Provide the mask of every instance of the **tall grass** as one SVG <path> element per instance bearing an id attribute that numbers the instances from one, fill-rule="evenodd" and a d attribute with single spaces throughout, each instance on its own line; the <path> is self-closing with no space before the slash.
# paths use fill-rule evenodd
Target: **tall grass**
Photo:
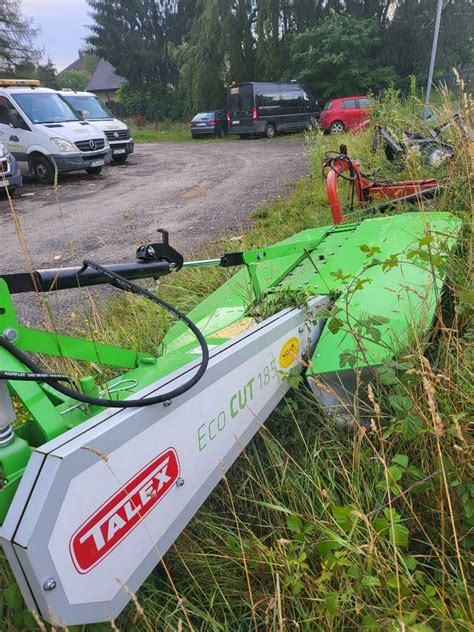
<path id="1" fill-rule="evenodd" d="M 325 152 L 346 143 L 350 154 L 361 161 L 364 172 L 392 178 L 434 176 L 443 179 L 442 195 L 419 207 L 453 211 L 465 221 L 459 245 L 445 266 L 449 292 L 440 304 L 429 348 L 412 348 L 390 365 L 370 392 L 371 417 L 370 430 L 356 421 L 351 432 L 341 431 L 301 386 L 280 404 L 259 434 L 234 465 L 114 625 L 115 629 L 152 632 L 181 630 L 224 631 L 401 630 L 413 632 L 471 630 L 470 553 L 472 542 L 474 485 L 472 460 L 467 432 L 473 409 L 472 287 L 471 216 L 473 175 L 469 144 L 456 127 L 448 132 L 457 152 L 454 160 L 434 172 L 414 153 L 410 154 L 402 171 L 388 164 L 382 152 L 371 153 L 372 129 L 357 136 L 326 137 L 316 132 L 307 138 L 312 163 L 311 174 L 296 184 L 290 198 L 263 207 L 254 214 L 254 228 L 237 242 L 226 238 L 208 255 L 271 243 L 307 227 L 331 222 L 320 167 Z M 147 350 L 156 349 L 168 321 L 141 317 L 151 307 L 127 296 L 92 311 L 90 329 L 98 339 Z M 227 278 L 224 270 L 186 271 L 163 280 L 160 291 L 182 308 L 190 308 Z M 402 101 L 389 94 L 375 116 L 399 135 L 403 129 L 422 127 L 414 115 L 422 106 L 412 98 Z M 31 622 L 22 624 L 17 594 L 11 586 L 4 621 L 5 630 L 36 628 Z M 437 116 L 441 121 L 454 113 L 447 94 Z M 464 118 L 470 122 L 471 104 L 467 98 L 462 104 Z M 111 629 L 106 626 L 88 626 L 88 630 Z M 345 193 L 350 207 L 350 190 Z"/>

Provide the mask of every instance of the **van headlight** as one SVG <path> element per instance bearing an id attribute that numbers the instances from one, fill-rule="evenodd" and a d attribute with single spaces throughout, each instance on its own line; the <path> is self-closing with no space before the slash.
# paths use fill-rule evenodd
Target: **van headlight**
<path id="1" fill-rule="evenodd" d="M 64 139 L 58 138 L 52 138 L 51 140 L 61 152 L 76 152 L 77 150 L 76 146 L 75 145 Z"/>
<path id="2" fill-rule="evenodd" d="M 0 143 L 0 158 L 6 158 L 8 154 L 8 152 L 6 146 L 2 143 Z"/>

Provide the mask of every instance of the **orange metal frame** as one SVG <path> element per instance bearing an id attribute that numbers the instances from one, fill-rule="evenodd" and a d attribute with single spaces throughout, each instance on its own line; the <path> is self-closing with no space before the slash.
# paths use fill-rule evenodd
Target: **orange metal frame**
<path id="1" fill-rule="evenodd" d="M 334 224 L 341 224 L 343 220 L 343 208 L 339 198 L 337 184 L 338 177 L 346 171 L 351 171 L 354 177 L 354 187 L 359 203 L 363 204 L 371 201 L 402 198 L 419 193 L 423 191 L 437 187 L 439 183 L 434 179 L 426 179 L 391 181 L 369 181 L 362 174 L 357 163 L 350 156 L 340 157 L 333 161 L 326 178 L 328 199 L 333 217 Z"/>

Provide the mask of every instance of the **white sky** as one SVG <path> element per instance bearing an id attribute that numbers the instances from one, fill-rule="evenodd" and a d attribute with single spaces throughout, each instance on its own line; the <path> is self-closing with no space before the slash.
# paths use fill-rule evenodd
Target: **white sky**
<path id="1" fill-rule="evenodd" d="M 81 47 L 82 41 L 89 34 L 86 25 L 92 21 L 88 15 L 90 8 L 85 0 L 22 0 L 22 10 L 25 17 L 33 18 L 37 27 L 42 27 L 37 39 L 37 46 L 44 48 L 46 56 L 49 56 L 59 71 L 78 58 L 78 51 Z"/>

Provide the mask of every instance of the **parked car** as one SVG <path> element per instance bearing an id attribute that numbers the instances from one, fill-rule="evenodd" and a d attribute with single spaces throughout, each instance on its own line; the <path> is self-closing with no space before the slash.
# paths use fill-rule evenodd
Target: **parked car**
<path id="1" fill-rule="evenodd" d="M 228 133 L 228 124 L 227 113 L 223 110 L 217 110 L 215 111 L 203 112 L 196 114 L 190 122 L 191 128 L 191 133 L 193 138 L 207 137 L 212 136 L 222 138 Z"/>
<path id="2" fill-rule="evenodd" d="M 129 128 L 125 123 L 116 118 L 113 114 L 100 99 L 90 92 L 75 91 L 68 89 L 64 89 L 58 92 L 65 101 L 77 111 L 84 120 L 88 121 L 103 132 L 108 139 L 112 153 L 112 160 L 116 162 L 125 163 L 128 157 L 134 150 L 134 145 Z"/>
<path id="3" fill-rule="evenodd" d="M 336 98 L 327 102 L 320 114 L 319 123 L 322 130 L 335 134 L 343 132 L 347 129 L 351 129 L 369 117 L 370 114 L 371 102 L 368 96 L 352 96 L 350 97 Z"/>
<path id="4" fill-rule="evenodd" d="M 250 82 L 232 85 L 228 87 L 229 130 L 231 134 L 238 134 L 242 137 L 253 135 L 265 135 L 269 138 L 273 138 L 276 133 L 302 130 L 308 128 L 319 116 L 318 104 L 299 83 L 292 81 L 287 83 L 279 82 Z"/>
<path id="5" fill-rule="evenodd" d="M 22 177 L 20 169 L 16 160 L 12 154 L 8 152 L 7 147 L 2 143 L 0 143 L 0 193 L 7 189 L 11 197 L 17 188 L 22 186 Z"/>
<path id="6" fill-rule="evenodd" d="M 57 174 L 85 169 L 88 174 L 99 174 L 104 164 L 111 162 L 111 152 L 107 138 L 101 130 L 86 121 L 53 90 L 41 87 L 38 80 L 22 80 L 0 79 L 0 141 L 4 143 L 9 151 L 27 171 L 33 173 L 37 180 L 43 184 L 52 184 Z"/>

